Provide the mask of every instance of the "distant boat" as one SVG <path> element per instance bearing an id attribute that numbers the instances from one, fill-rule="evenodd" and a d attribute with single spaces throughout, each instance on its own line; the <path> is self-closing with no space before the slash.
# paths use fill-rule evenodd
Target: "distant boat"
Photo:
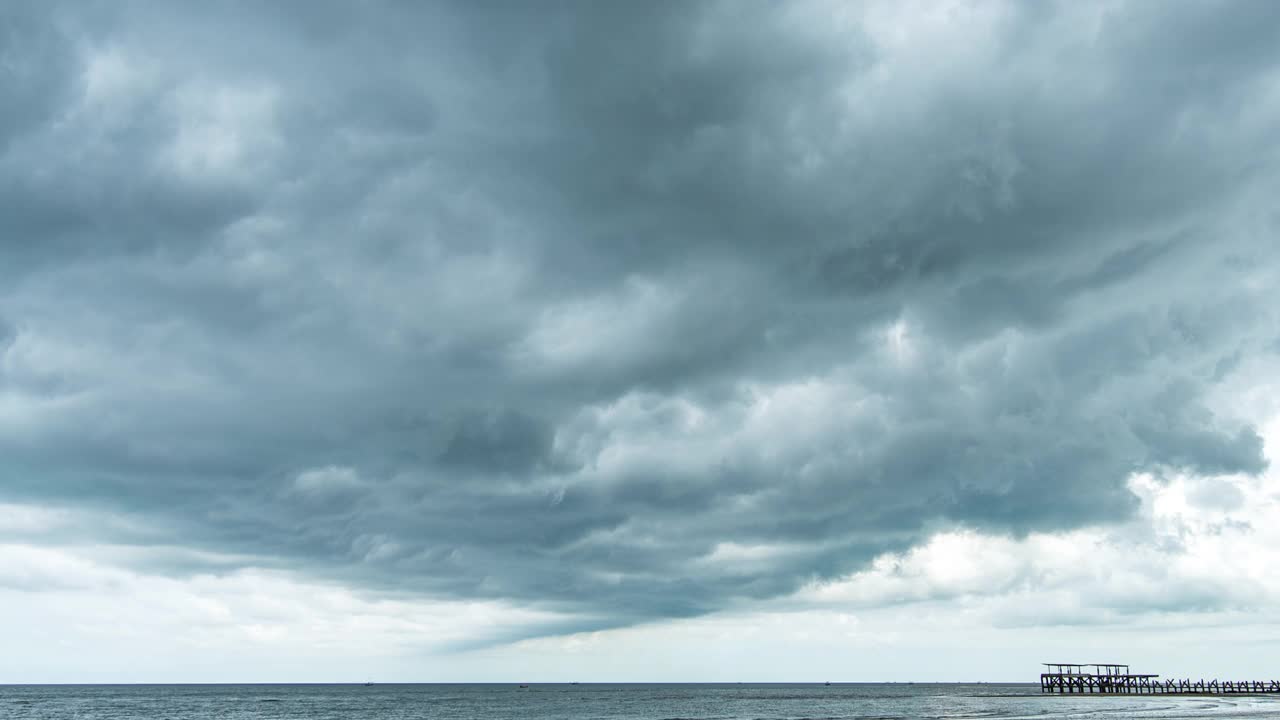
<path id="1" fill-rule="evenodd" d="M 828 680 L 826 683 L 825 681 L 825 686 L 830 686 L 831 684 Z"/>
<path id="2" fill-rule="evenodd" d="M 370 680 L 369 680 L 364 683 L 365 687 L 374 685 L 374 683 Z"/>
<path id="3" fill-rule="evenodd" d="M 519 687 L 521 689 L 527 689 L 529 686 L 526 684 L 520 684 Z"/>

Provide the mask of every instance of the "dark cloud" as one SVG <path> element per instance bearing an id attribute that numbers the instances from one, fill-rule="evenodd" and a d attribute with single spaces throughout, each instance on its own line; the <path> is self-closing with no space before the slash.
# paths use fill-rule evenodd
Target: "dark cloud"
<path id="1" fill-rule="evenodd" d="M 105 6 L 81 15 L 30 5 L 7 9 L 0 71 L 0 318 L 0 450 L 17 471 L 0 479 L 0 499 L 86 507 L 136 517 L 166 542 L 378 588 L 547 604 L 582 620 L 533 632 L 602 627 L 711 612 L 739 598 L 772 598 L 957 526 L 1017 534 L 1123 520 L 1137 504 L 1124 482 L 1131 472 L 1175 468 L 1206 474 L 1257 473 L 1265 466 L 1257 432 L 1213 400 L 1225 374 L 1276 336 L 1275 318 L 1251 273 L 1272 271 L 1276 50 L 1271 6 L 1021 4 L 968 7 L 947 27 L 897 6 L 654 4 L 275 6 L 217 3 L 205 7 Z M 106 527 L 102 539 L 140 539 Z"/>
<path id="2" fill-rule="evenodd" d="M 484 413 L 474 412 L 459 419 L 455 424 L 453 434 L 439 459 L 444 466 L 465 469 L 474 469 L 489 472 L 528 473 L 537 470 L 548 461 L 554 439 L 554 429 L 536 419 L 512 409 Z"/>

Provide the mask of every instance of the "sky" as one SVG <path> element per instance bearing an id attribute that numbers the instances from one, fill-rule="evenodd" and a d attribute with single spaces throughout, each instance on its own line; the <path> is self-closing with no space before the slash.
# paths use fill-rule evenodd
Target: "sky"
<path id="1" fill-rule="evenodd" d="M 19 0 L 0 4 L 0 638 L 0 682 L 1036 680 L 1040 662 L 1118 662 L 1167 676 L 1271 679 L 1280 618 L 1280 350 L 1280 2 L 1172 2 L 821 2 L 122 2 Z"/>

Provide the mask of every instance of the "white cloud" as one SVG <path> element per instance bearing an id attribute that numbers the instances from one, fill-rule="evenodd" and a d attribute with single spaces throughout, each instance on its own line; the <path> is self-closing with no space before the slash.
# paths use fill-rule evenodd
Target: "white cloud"
<path id="1" fill-rule="evenodd" d="M 127 682 L 152 681 L 361 681 L 370 673 L 388 680 L 433 679 L 413 674 L 435 666 L 431 656 L 452 645 L 559 618 L 553 613 L 517 607 L 501 601 L 437 601 L 414 596 L 376 595 L 294 577 L 290 573 L 252 568 L 217 574 L 200 573 L 183 578 L 153 575 L 117 567 L 95 557 L 102 549 L 89 547 L 51 548 L 0 544 L 0 627 L 8 650 L 0 661 L 0 675 L 11 682 L 39 682 L 71 677 L 84 681 Z"/>
<path id="2" fill-rule="evenodd" d="M 655 336 L 672 324 L 684 301 L 682 291 L 639 277 L 630 277 L 617 288 L 589 298 L 571 300 L 544 309 L 521 342 L 513 361 L 536 372 L 571 372 L 602 365 L 608 367 L 638 362 L 661 347 L 661 339 Z"/>
<path id="3" fill-rule="evenodd" d="M 365 481 L 361 479 L 357 472 L 353 468 L 330 465 L 325 467 L 310 469 L 298 474 L 294 481 L 295 489 L 306 494 L 322 495 L 341 494 L 360 490 L 366 487 Z"/>
<path id="4" fill-rule="evenodd" d="M 172 102 L 175 124 L 172 141 L 162 154 L 162 160 L 185 179 L 203 182 L 237 181 L 269 167 L 271 157 L 281 144 L 275 124 L 276 91 L 268 86 L 238 86 L 192 83 L 175 90 Z"/>

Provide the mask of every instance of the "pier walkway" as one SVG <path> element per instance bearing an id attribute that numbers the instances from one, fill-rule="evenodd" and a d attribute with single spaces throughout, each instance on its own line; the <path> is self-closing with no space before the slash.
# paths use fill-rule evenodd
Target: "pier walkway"
<path id="1" fill-rule="evenodd" d="M 1160 680 L 1157 674 L 1131 674 L 1128 665 L 1110 664 L 1043 663 L 1048 670 L 1041 674 L 1041 692 L 1048 694 L 1107 694 L 1152 695 L 1178 694 L 1185 695 L 1258 694 L 1280 693 L 1280 680 L 1262 681 L 1251 680 L 1235 681 L 1175 679 Z"/>

